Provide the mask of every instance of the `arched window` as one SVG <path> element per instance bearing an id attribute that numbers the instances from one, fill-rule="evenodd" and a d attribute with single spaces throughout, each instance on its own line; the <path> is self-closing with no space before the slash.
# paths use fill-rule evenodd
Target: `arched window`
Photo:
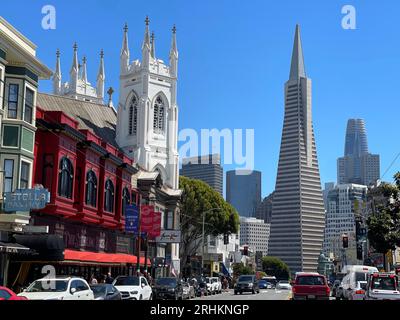
<path id="1" fill-rule="evenodd" d="M 114 186 L 111 180 L 109 179 L 108 179 L 105 184 L 105 191 L 104 206 L 104 210 L 108 212 L 114 212 Z"/>
<path id="2" fill-rule="evenodd" d="M 65 197 L 71 199 L 72 199 L 73 187 L 73 179 L 74 171 L 72 163 L 67 157 L 63 157 L 60 162 L 59 167 L 59 173 L 58 192 L 59 196 Z"/>
<path id="3" fill-rule="evenodd" d="M 87 172 L 86 179 L 86 204 L 92 206 L 92 207 L 96 207 L 97 203 L 97 178 L 95 172 L 91 170 Z"/>
<path id="4" fill-rule="evenodd" d="M 164 134 L 165 130 L 165 106 L 163 101 L 161 97 L 159 95 L 156 99 L 154 106 L 154 115 L 153 124 L 154 132 L 160 134 Z"/>
<path id="5" fill-rule="evenodd" d="M 122 197 L 122 216 L 126 215 L 125 214 L 125 210 L 126 206 L 130 204 L 130 193 L 128 188 L 124 188 L 123 190 Z"/>
<path id="6" fill-rule="evenodd" d="M 137 131 L 137 122 L 138 112 L 137 108 L 138 104 L 138 100 L 136 96 L 137 95 L 134 95 L 131 101 L 129 108 L 129 134 L 132 135 L 136 135 Z"/>

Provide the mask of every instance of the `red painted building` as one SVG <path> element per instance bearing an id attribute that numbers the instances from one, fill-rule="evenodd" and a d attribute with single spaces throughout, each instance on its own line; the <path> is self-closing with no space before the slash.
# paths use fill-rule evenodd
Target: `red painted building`
<path id="1" fill-rule="evenodd" d="M 74 118 L 61 110 L 80 104 L 75 100 L 57 97 L 58 102 L 66 102 L 62 105 L 52 106 L 52 110 L 46 110 L 39 105 L 41 101 L 54 102 L 45 100 L 54 96 L 42 95 L 37 108 L 36 119 L 37 130 L 35 139 L 33 185 L 42 185 L 50 191 L 50 202 L 43 210 L 31 212 L 32 224 L 36 226 L 49 226 L 49 234 L 62 236 L 65 248 L 63 261 L 47 261 L 25 262 L 30 265 L 30 272 L 26 273 L 26 278 L 18 280 L 21 284 L 40 277 L 41 267 L 46 264 L 56 265 L 57 274 L 78 274 L 88 278 L 92 274 L 104 274 L 111 270 L 114 275 L 133 273 L 136 269 L 137 253 L 134 235 L 125 233 L 124 206 L 132 202 L 139 205 L 139 191 L 132 186 L 132 177 L 137 171 L 131 159 L 124 155 L 110 137 L 106 135 L 100 136 L 94 132 L 109 133 L 107 127 L 99 125 L 96 131 L 96 119 L 107 122 L 108 117 L 115 117 L 115 110 L 107 106 L 85 103 L 94 109 L 84 113 L 92 118 L 84 120 L 81 116 Z M 144 265 L 143 255 L 139 261 Z"/>

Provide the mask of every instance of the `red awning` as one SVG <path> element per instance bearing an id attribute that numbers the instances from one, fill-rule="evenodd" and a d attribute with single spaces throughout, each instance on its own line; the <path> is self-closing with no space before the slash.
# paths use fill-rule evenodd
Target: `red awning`
<path id="1" fill-rule="evenodd" d="M 94 263 L 109 264 L 137 264 L 137 256 L 119 253 L 111 254 L 113 253 L 99 253 L 83 251 L 77 251 L 73 250 L 65 249 L 64 254 L 64 261 L 70 261 Z M 140 264 L 144 266 L 145 259 L 144 257 L 140 257 Z M 147 265 L 150 267 L 151 263 L 150 259 L 147 259 Z"/>

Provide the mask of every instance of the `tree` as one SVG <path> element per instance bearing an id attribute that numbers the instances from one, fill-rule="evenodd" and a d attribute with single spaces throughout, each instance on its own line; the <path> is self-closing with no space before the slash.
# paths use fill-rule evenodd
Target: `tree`
<path id="1" fill-rule="evenodd" d="M 274 276 L 278 279 L 289 279 L 290 274 L 290 270 L 288 266 L 280 259 L 276 257 L 268 256 L 262 258 L 262 266 L 263 270 L 266 274 L 270 276 Z"/>
<path id="2" fill-rule="evenodd" d="M 235 277 L 237 277 L 241 275 L 249 275 L 254 274 L 254 272 L 251 267 L 247 266 L 246 266 L 241 262 L 242 263 L 237 263 L 233 265 L 233 273 Z"/>
<path id="3" fill-rule="evenodd" d="M 382 183 L 374 192 L 375 196 L 380 196 L 382 200 L 377 204 L 373 202 L 372 205 L 372 213 L 367 220 L 368 232 L 368 238 L 372 247 L 379 253 L 383 254 L 384 260 L 384 266 L 386 270 L 386 255 L 389 250 L 395 250 L 396 246 L 400 246 L 400 201 L 399 197 L 400 185 L 400 172 L 394 176 L 395 184 Z"/>
<path id="4" fill-rule="evenodd" d="M 181 230 L 182 234 L 181 251 L 181 256 L 186 258 L 196 253 L 201 245 L 202 229 L 202 225 L 203 213 L 205 213 L 205 238 L 209 235 L 215 236 L 228 233 L 237 233 L 239 225 L 239 216 L 236 210 L 228 203 L 224 200 L 222 196 L 208 185 L 202 181 L 181 176 L 180 179 L 180 189 L 183 189 L 181 200 Z"/>

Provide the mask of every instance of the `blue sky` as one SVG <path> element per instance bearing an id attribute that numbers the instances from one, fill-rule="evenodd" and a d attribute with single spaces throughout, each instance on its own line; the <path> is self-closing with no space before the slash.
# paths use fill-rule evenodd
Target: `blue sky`
<path id="1" fill-rule="evenodd" d="M 255 168 L 263 173 L 263 196 L 274 189 L 283 117 L 283 84 L 288 79 L 295 24 L 300 23 L 307 75 L 313 80 L 313 117 L 322 183 L 336 180 L 336 159 L 343 155 L 345 130 L 348 117 L 365 118 L 370 152 L 381 154 L 381 170 L 383 174 L 400 150 L 398 127 L 400 108 L 398 99 L 400 76 L 400 3 L 395 0 L 354 0 L 338 1 L 302 0 L 259 1 L 219 0 L 185 1 L 181 0 L 131 1 L 126 0 L 100 1 L 16 0 L 2 3 L 1 15 L 38 46 L 37 56 L 54 70 L 56 49 L 60 48 L 62 55 L 62 69 L 65 81 L 72 61 L 72 44 L 77 40 L 80 59 L 87 55 L 89 79 L 94 84 L 98 67 L 99 50 L 105 48 L 106 86 L 118 90 L 119 56 L 122 38 L 122 27 L 126 21 L 129 25 L 129 42 L 132 59 L 140 58 L 140 48 L 143 37 L 144 19 L 148 13 L 151 21 L 150 28 L 156 33 L 156 56 L 168 62 L 172 25 L 176 22 L 179 54 L 179 76 L 178 99 L 180 110 L 180 128 L 206 129 L 243 128 L 255 128 Z M 357 10 L 357 30 L 345 30 L 341 28 L 342 6 L 352 4 Z M 56 6 L 57 30 L 41 29 L 42 7 L 48 4 Z M 388 181 L 399 168 L 399 158 L 384 177 Z M 51 89 L 51 81 L 41 81 L 40 90 L 48 93 Z M 117 101 L 118 91 L 114 98 L 114 105 Z M 225 170 L 234 168 L 226 165 Z"/>

